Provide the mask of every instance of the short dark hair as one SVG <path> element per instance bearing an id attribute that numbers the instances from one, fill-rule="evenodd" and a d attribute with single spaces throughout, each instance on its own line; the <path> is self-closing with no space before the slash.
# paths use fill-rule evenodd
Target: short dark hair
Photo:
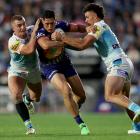
<path id="1" fill-rule="evenodd" d="M 55 20 L 55 15 L 54 11 L 50 10 L 45 10 L 42 17 L 43 19 L 48 18 L 54 18 Z"/>
<path id="2" fill-rule="evenodd" d="M 84 7 L 83 12 L 84 13 L 88 11 L 92 11 L 96 13 L 99 18 L 102 19 L 104 18 L 104 11 L 103 7 L 97 4 L 93 3 L 90 3 L 88 4 Z"/>
<path id="3" fill-rule="evenodd" d="M 12 22 L 16 20 L 24 20 L 24 17 L 21 15 L 14 15 L 13 17 L 12 15 L 11 22 Z"/>

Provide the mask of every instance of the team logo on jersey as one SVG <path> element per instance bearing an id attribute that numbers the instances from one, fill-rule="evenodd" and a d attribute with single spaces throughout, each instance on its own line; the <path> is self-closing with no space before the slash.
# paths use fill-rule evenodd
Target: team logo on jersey
<path id="1" fill-rule="evenodd" d="M 96 25 L 94 25 L 93 30 L 94 30 L 93 34 L 94 32 L 97 39 L 100 37 L 100 36 L 102 32 L 101 29 L 102 28 Z"/>
<path id="2" fill-rule="evenodd" d="M 19 40 L 16 40 L 13 45 L 12 44 L 10 48 L 14 51 L 16 51 L 18 49 L 20 41 L 19 43 Z"/>
<path id="3" fill-rule="evenodd" d="M 45 34 L 40 32 L 38 32 L 36 37 L 38 38 L 44 36 L 45 36 Z"/>
<path id="4" fill-rule="evenodd" d="M 96 25 L 94 25 L 94 30 L 97 31 L 95 32 L 100 31 L 100 27 Z"/>

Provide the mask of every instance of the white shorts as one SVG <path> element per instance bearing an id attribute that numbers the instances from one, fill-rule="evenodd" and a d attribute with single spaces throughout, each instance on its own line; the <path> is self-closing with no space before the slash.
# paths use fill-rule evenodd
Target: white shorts
<path id="1" fill-rule="evenodd" d="M 129 58 L 123 57 L 121 58 L 119 58 L 113 61 L 110 66 L 107 70 L 108 71 L 108 75 L 106 76 L 117 76 L 122 77 L 127 81 L 131 81 L 134 70 L 134 67 L 132 62 Z"/>
<path id="2" fill-rule="evenodd" d="M 37 68 L 32 69 L 28 70 L 22 70 L 17 68 L 13 68 L 11 66 L 8 70 L 8 78 L 12 76 L 17 76 L 22 78 L 25 79 L 27 83 L 30 83 L 35 84 L 41 82 L 41 74 L 39 69 Z"/>

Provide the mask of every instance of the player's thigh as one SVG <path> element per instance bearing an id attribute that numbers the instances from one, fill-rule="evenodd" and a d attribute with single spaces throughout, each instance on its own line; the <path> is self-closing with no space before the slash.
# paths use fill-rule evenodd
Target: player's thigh
<path id="1" fill-rule="evenodd" d="M 22 94 L 24 90 L 26 83 L 25 79 L 21 78 L 23 77 L 14 76 L 10 76 L 9 78 L 8 76 L 8 85 L 10 92 L 12 95 L 13 96 L 17 96 L 17 95 L 21 97 L 22 97 Z"/>
<path id="2" fill-rule="evenodd" d="M 123 90 L 123 94 L 127 96 L 129 98 L 130 89 L 131 85 L 131 82 L 130 81 L 126 81 L 124 84 Z"/>
<path id="3" fill-rule="evenodd" d="M 41 81 L 37 83 L 27 83 L 27 86 L 30 96 L 31 99 L 35 98 L 38 99 L 40 98 L 42 90 L 42 85 Z"/>
<path id="4" fill-rule="evenodd" d="M 30 70 L 30 71 L 28 75 L 27 82 L 27 86 L 31 99 L 38 101 L 39 101 L 41 95 L 42 89 L 42 83 L 41 76 L 40 72 L 38 68 L 37 68 Z"/>
<path id="5" fill-rule="evenodd" d="M 123 77 L 115 76 L 107 76 L 105 82 L 105 94 L 106 96 L 109 95 L 119 94 L 123 92 L 122 91 L 124 86 L 125 79 Z"/>
<path id="6" fill-rule="evenodd" d="M 68 83 L 64 75 L 59 73 L 57 73 L 52 77 L 51 82 L 56 89 L 61 93 L 64 94 L 69 92 L 70 89 L 71 91 L 71 88 Z"/>
<path id="7" fill-rule="evenodd" d="M 85 96 L 85 91 L 81 80 L 79 76 L 77 75 L 67 78 L 67 80 L 71 87 L 73 92 L 75 92 L 73 93 L 80 97 L 81 96 Z"/>
<path id="8" fill-rule="evenodd" d="M 41 74 L 38 68 L 37 68 L 30 70 L 27 78 L 27 83 L 31 83 L 34 84 L 42 82 L 41 81 Z"/>

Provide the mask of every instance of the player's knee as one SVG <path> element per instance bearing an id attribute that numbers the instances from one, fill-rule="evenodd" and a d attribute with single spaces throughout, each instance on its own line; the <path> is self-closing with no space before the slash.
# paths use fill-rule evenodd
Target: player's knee
<path id="1" fill-rule="evenodd" d="M 72 98 L 72 94 L 69 92 L 67 92 L 63 94 L 63 98 L 65 99 L 69 99 Z"/>
<path id="2" fill-rule="evenodd" d="M 61 90 L 64 98 L 71 98 L 72 96 L 72 91 L 71 87 L 67 86 L 64 86 L 62 90 Z"/>
<path id="3" fill-rule="evenodd" d="M 105 100 L 108 102 L 114 102 L 115 97 L 116 99 L 116 94 L 117 96 L 120 91 L 119 90 L 114 88 L 114 89 L 109 90 L 111 91 L 106 91 L 105 94 Z"/>
<path id="4" fill-rule="evenodd" d="M 110 102 L 112 101 L 112 96 L 108 95 L 105 95 L 105 101 Z"/>
<path id="5" fill-rule="evenodd" d="M 38 102 L 40 101 L 40 98 L 34 98 L 36 99 L 33 101 Z"/>
<path id="6" fill-rule="evenodd" d="M 33 96 L 35 97 L 30 97 L 32 101 L 33 100 L 35 102 L 39 102 L 40 101 L 40 97 L 37 97 Z"/>
<path id="7" fill-rule="evenodd" d="M 68 99 L 72 98 L 72 90 L 70 89 L 68 89 L 64 91 L 63 94 L 64 99 Z"/>

